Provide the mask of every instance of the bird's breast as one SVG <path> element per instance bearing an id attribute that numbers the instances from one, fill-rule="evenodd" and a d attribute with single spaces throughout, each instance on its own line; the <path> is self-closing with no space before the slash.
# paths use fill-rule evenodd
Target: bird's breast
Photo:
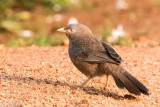
<path id="1" fill-rule="evenodd" d="M 71 46 L 70 44 L 69 48 L 68 52 L 69 50 L 69 55 L 72 62 L 80 72 L 82 72 L 84 75 L 89 76 L 90 76 L 95 73 L 97 68 L 98 64 L 90 64 L 86 62 L 85 62 L 82 60 L 86 57 L 83 55 L 82 54 L 83 51 L 81 51 L 85 48 L 82 49 L 80 46 L 79 48 L 72 45 Z"/>

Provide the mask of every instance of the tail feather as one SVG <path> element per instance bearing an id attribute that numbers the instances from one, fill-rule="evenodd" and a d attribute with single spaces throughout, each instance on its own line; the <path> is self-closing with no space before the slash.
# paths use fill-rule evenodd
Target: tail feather
<path id="1" fill-rule="evenodd" d="M 136 95 L 140 95 L 142 93 L 146 95 L 149 95 L 148 90 L 141 82 L 134 77 L 132 75 L 119 65 L 115 65 L 111 64 L 113 65 L 109 64 L 105 64 L 105 66 L 102 66 L 106 68 L 104 69 L 108 69 L 112 75 L 114 79 L 116 84 L 119 88 L 123 88 L 125 87 L 129 92 L 134 94 Z"/>
<path id="2" fill-rule="evenodd" d="M 124 84 L 122 82 L 119 78 L 116 78 L 115 74 L 113 77 L 117 86 L 122 89 L 124 88 Z"/>
<path id="3" fill-rule="evenodd" d="M 127 77 L 138 87 L 141 92 L 142 93 L 146 95 L 149 95 L 148 90 L 143 84 L 129 73 L 130 72 L 125 71 L 123 74 Z"/>
<path id="4" fill-rule="evenodd" d="M 140 95 L 141 93 L 139 89 L 133 82 L 120 72 L 114 71 L 112 73 L 114 78 L 118 78 L 121 82 L 122 84 L 123 82 L 123 86 L 131 93 L 135 94 L 136 95 Z M 116 75 L 115 76 L 115 74 L 116 74 Z M 119 81 L 119 83 L 120 83 L 120 82 Z M 118 85 L 117 84 L 117 86 L 118 86 Z"/>

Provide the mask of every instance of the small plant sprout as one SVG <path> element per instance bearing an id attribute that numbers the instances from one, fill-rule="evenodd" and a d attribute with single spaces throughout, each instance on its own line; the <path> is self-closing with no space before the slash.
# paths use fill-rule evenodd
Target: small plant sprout
<path id="1" fill-rule="evenodd" d="M 33 34 L 34 33 L 30 30 L 21 30 L 20 32 L 19 30 L 19 35 L 23 37 L 26 37 L 27 38 L 32 36 Z"/>
<path id="2" fill-rule="evenodd" d="M 116 9 L 119 10 L 126 10 L 128 7 L 128 5 L 125 0 L 117 0 L 116 3 Z"/>
<path id="3" fill-rule="evenodd" d="M 71 17 L 68 22 L 68 24 L 74 24 L 78 23 L 78 21 L 75 17 Z"/>
<path id="4" fill-rule="evenodd" d="M 108 40 L 109 42 L 113 42 L 117 41 L 119 37 L 123 37 L 127 34 L 126 33 L 123 29 L 123 27 L 120 23 L 117 28 L 118 29 L 113 29 L 111 33 L 111 35 Z"/>

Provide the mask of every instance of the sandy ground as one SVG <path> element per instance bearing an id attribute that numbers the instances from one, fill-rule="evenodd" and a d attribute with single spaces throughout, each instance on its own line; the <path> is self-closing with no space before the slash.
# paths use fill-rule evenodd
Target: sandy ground
<path id="1" fill-rule="evenodd" d="M 45 48 L 41 47 L 36 47 L 32 47 L 20 48 L 7 48 L 0 52 L 0 86 L 1 84 L 0 93 L 0 106 L 28 106 L 32 107 L 34 106 L 38 107 L 47 106 L 59 106 L 83 106 L 89 107 L 98 106 L 100 107 L 105 106 L 109 107 L 113 106 L 140 107 L 160 107 L 160 46 L 148 47 L 144 46 L 132 47 L 126 47 L 114 46 L 114 47 L 123 59 L 123 64 L 126 69 L 143 83 L 145 84 L 150 91 L 150 95 L 148 96 L 143 95 L 137 96 L 130 94 L 126 89 L 122 90 L 117 88 L 112 77 L 110 77 L 109 86 L 107 90 L 104 90 L 103 88 L 105 84 L 105 76 L 95 78 L 89 81 L 83 88 L 79 87 L 80 84 L 87 79 L 87 78 L 76 69 L 71 62 L 68 56 L 67 47 L 49 47 Z"/>

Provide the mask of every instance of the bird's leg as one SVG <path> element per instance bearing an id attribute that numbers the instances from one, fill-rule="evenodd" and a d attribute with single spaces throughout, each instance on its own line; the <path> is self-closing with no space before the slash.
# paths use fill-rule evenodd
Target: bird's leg
<path id="1" fill-rule="evenodd" d="M 109 75 L 110 74 L 106 74 L 106 83 L 104 89 L 107 89 L 108 87 Z"/>
<path id="2" fill-rule="evenodd" d="M 80 85 L 80 87 L 82 87 L 94 76 L 90 76 L 89 78 Z"/>

